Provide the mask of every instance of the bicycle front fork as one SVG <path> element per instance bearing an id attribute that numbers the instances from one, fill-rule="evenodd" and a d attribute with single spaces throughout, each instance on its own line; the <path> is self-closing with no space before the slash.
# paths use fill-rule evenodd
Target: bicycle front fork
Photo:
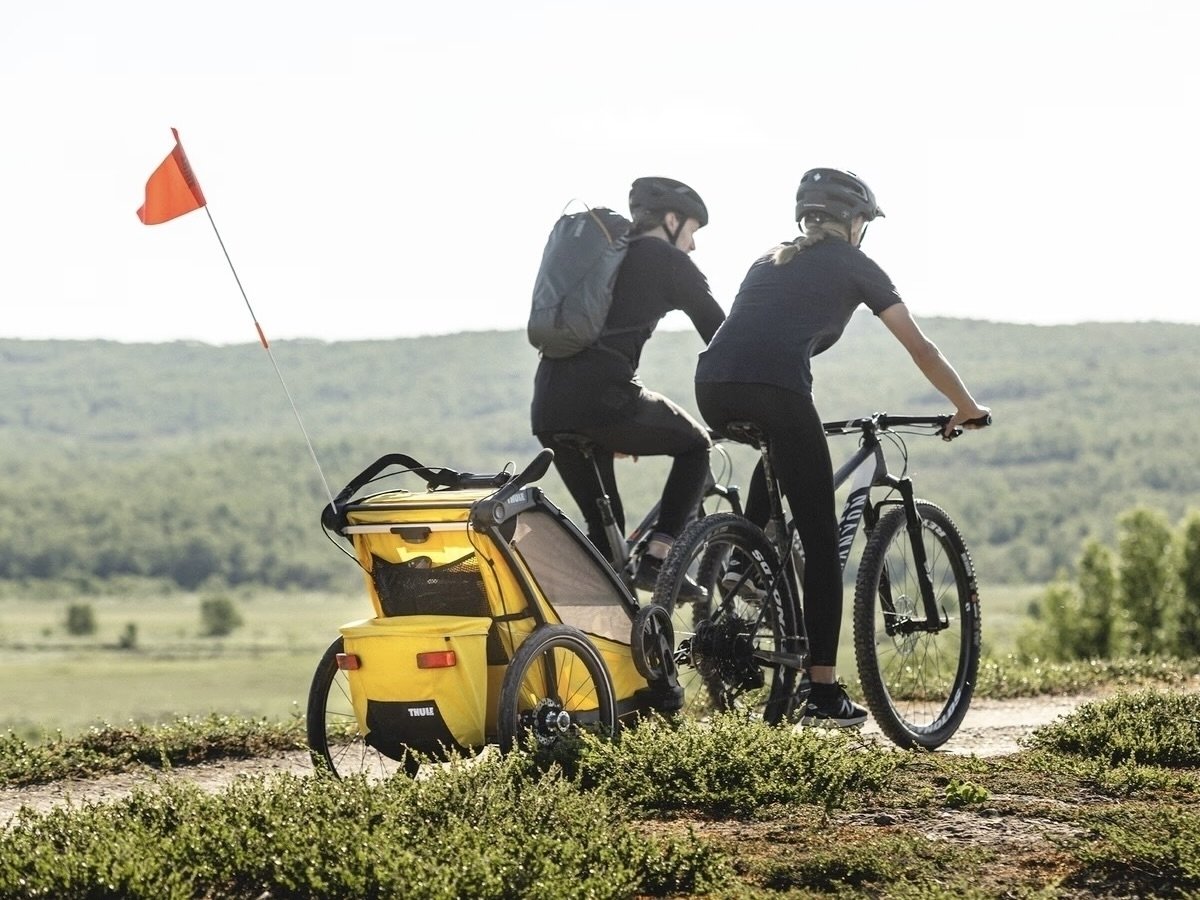
<path id="1" fill-rule="evenodd" d="M 924 540 L 924 531 L 921 518 L 915 502 L 913 484 L 908 477 L 897 479 L 897 487 L 901 495 L 913 561 L 925 615 L 923 622 L 916 622 L 910 619 L 906 621 L 896 620 L 896 629 L 906 634 L 917 630 L 934 633 L 949 627 L 949 619 L 938 606 L 932 582 Z M 887 592 L 886 602 L 892 603 L 889 584 Z"/>

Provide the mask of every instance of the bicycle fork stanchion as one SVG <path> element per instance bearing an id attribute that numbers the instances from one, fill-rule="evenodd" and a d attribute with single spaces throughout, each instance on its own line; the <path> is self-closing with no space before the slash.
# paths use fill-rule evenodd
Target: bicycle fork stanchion
<path id="1" fill-rule="evenodd" d="M 925 546 L 921 519 L 916 506 L 912 482 L 908 477 L 897 479 L 897 487 L 901 495 L 906 515 L 906 527 L 909 537 L 925 614 L 925 622 L 918 626 L 910 620 L 904 630 L 911 632 L 917 629 L 931 633 L 943 630 L 949 626 L 948 618 L 943 619 L 942 612 L 938 607 L 934 593 Z"/>

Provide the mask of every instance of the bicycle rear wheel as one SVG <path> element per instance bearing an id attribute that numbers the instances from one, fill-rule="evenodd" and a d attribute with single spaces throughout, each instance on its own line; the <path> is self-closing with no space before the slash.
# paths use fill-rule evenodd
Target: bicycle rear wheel
<path id="1" fill-rule="evenodd" d="M 942 627 L 928 629 L 904 507 L 894 508 L 880 520 L 868 541 L 860 565 L 854 597 L 853 623 L 857 666 L 866 701 L 881 731 L 901 747 L 938 748 L 956 732 L 969 706 L 975 685 L 980 651 L 980 611 L 974 572 L 966 546 L 955 524 L 943 510 L 928 501 L 916 501 L 929 573 Z"/>
<path id="2" fill-rule="evenodd" d="M 308 698 L 306 723 L 307 737 L 314 768 L 318 773 L 340 778 L 363 774 L 371 779 L 385 779 L 401 770 L 415 776 L 420 761 L 414 756 L 406 756 L 403 762 L 391 759 L 366 743 L 353 709 L 347 675 L 337 665 L 337 655 L 343 652 L 343 638 L 339 636 L 328 647 L 321 658 L 312 681 Z"/>
<path id="3" fill-rule="evenodd" d="M 798 672 L 807 666 L 806 642 L 803 637 L 797 603 L 789 580 L 781 575 L 777 555 L 761 530 L 738 514 L 718 513 L 693 522 L 675 542 L 663 565 L 653 601 L 671 612 L 676 629 L 678 678 L 685 691 L 682 714 L 699 719 L 717 712 L 741 712 L 774 725 L 785 721 L 792 711 Z M 679 598 L 685 577 L 697 581 L 701 597 L 685 601 Z"/>

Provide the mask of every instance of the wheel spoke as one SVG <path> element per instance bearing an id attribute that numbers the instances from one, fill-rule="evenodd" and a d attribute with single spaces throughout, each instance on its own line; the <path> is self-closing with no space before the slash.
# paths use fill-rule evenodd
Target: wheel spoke
<path id="1" fill-rule="evenodd" d="M 763 651 L 773 659 L 782 659 L 798 630 L 798 609 L 789 587 L 781 579 L 770 597 L 764 588 L 775 583 L 779 569 L 774 551 L 760 530 L 740 516 L 724 513 L 705 517 L 686 528 L 665 560 L 654 602 L 673 612 L 679 682 L 684 689 L 683 715 L 701 719 L 719 712 L 740 712 L 775 723 L 789 714 L 797 671 L 781 664 L 772 665 L 755 657 L 756 651 Z M 703 600 L 679 601 L 678 589 L 685 574 L 694 578 L 703 592 Z"/>
<path id="2" fill-rule="evenodd" d="M 373 779 L 386 778 L 405 768 L 405 764 L 389 758 L 365 742 L 353 707 L 347 675 L 337 667 L 336 656 L 343 650 L 343 642 L 339 637 L 327 649 L 318 666 L 309 693 L 307 715 L 307 733 L 309 746 L 318 770 L 335 777 L 363 775 Z"/>

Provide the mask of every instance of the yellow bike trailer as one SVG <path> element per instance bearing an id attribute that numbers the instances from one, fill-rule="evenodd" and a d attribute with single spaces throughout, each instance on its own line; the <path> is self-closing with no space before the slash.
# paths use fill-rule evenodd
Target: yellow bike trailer
<path id="1" fill-rule="evenodd" d="M 506 750 L 523 743 L 547 746 L 582 730 L 615 734 L 619 724 L 649 711 L 677 711 L 683 698 L 675 675 L 670 617 L 658 607 L 642 607 L 583 533 L 533 483 L 547 471 L 553 454 L 545 449 L 522 474 L 476 475 L 423 465 L 400 453 L 382 457 L 352 480 L 321 516 L 326 529 L 349 540 L 376 616 L 344 625 L 319 666 L 309 698 L 308 735 L 316 764 L 340 774 L 366 768 L 387 773 L 402 765 L 412 773 L 422 757 L 441 761 L 450 752 L 473 753 L 494 742 Z M 425 480 L 423 490 L 391 490 L 357 498 L 358 491 L 392 467 Z"/>

